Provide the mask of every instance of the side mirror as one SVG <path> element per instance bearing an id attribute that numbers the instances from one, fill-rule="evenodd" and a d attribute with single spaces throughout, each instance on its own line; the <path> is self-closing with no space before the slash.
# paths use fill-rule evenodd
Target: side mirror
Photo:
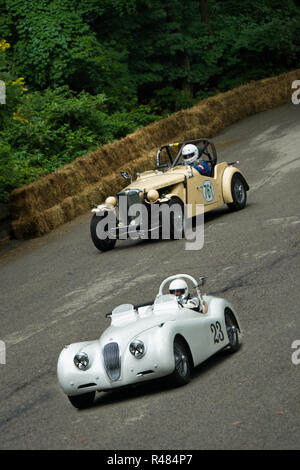
<path id="1" fill-rule="evenodd" d="M 199 277 L 199 286 L 203 286 L 205 284 L 206 280 L 204 276 L 200 276 L 202 277 Z"/>
<path id="2" fill-rule="evenodd" d="M 121 172 L 121 176 L 125 179 L 128 180 L 126 179 L 130 179 L 130 176 L 128 172 L 126 170 L 125 172 Z"/>

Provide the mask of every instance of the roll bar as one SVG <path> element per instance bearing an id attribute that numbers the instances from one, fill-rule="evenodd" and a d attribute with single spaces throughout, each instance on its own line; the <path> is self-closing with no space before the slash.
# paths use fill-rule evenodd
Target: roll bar
<path id="1" fill-rule="evenodd" d="M 199 299 L 201 308 L 201 311 L 204 311 L 204 302 L 201 290 L 200 291 L 200 286 L 203 286 L 205 282 L 205 278 L 203 276 L 199 277 L 199 282 L 197 282 L 195 278 L 187 274 L 178 274 L 167 277 L 163 282 L 162 282 L 159 288 L 159 291 L 157 295 L 157 298 L 163 295 L 163 290 L 166 284 L 173 280 L 178 278 L 182 278 L 190 280 L 196 289 L 197 295 Z"/>
<path id="2" fill-rule="evenodd" d="M 156 164 L 156 168 L 162 168 L 168 166 L 168 164 L 161 164 L 160 159 L 161 151 L 166 149 L 171 164 L 171 168 L 177 165 L 179 160 L 181 156 L 183 146 L 187 144 L 192 144 L 196 145 L 199 144 L 203 144 L 202 153 L 207 156 L 212 165 L 215 166 L 217 162 L 217 154 L 215 146 L 213 142 L 208 139 L 204 138 L 192 140 L 182 142 L 178 142 L 170 144 L 164 145 L 157 151 Z M 170 150 L 173 147 L 179 147 L 179 150 L 174 160 L 173 159 Z M 207 150 L 210 145 L 212 154 Z"/>

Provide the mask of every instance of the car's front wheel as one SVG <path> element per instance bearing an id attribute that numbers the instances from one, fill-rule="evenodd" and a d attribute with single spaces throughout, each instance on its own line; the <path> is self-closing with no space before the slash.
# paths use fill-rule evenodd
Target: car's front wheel
<path id="1" fill-rule="evenodd" d="M 172 375 L 172 380 L 175 386 L 181 386 L 186 384 L 190 381 L 191 371 L 190 363 L 188 353 L 186 347 L 183 342 L 183 341 L 178 338 L 176 338 L 174 342 L 174 357 L 175 367 L 174 371 Z"/>
<path id="2" fill-rule="evenodd" d="M 232 211 L 236 211 L 244 208 L 246 204 L 247 198 L 247 190 L 246 185 L 244 179 L 237 173 L 233 175 L 231 183 L 231 191 L 233 202 L 227 204 L 229 209 Z"/>
<path id="3" fill-rule="evenodd" d="M 239 329 L 237 321 L 234 314 L 231 309 L 227 307 L 225 310 L 225 322 L 227 334 L 229 342 L 229 346 L 228 348 L 229 352 L 233 353 L 237 351 L 238 350 L 240 346 L 239 337 Z"/>
<path id="4" fill-rule="evenodd" d="M 94 244 L 97 249 L 101 251 L 108 251 L 114 248 L 116 242 L 116 238 L 112 238 L 108 231 L 109 221 L 115 228 L 117 224 L 117 219 L 113 216 L 111 221 L 107 218 L 104 224 L 104 220 L 108 215 L 100 215 L 94 214 L 91 221 L 90 228 L 91 237 Z"/>
<path id="5" fill-rule="evenodd" d="M 91 406 L 93 404 L 95 396 L 95 391 L 91 392 L 89 392 L 84 394 L 73 396 L 68 396 L 68 398 L 71 403 L 75 408 L 80 409 L 86 408 Z"/>

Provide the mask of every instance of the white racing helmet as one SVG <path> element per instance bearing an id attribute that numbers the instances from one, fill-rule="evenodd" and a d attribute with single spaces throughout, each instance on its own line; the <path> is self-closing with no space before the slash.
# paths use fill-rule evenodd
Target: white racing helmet
<path id="1" fill-rule="evenodd" d="M 169 286 L 169 293 L 177 296 L 177 300 L 182 301 L 187 300 L 189 294 L 188 290 L 188 286 L 185 280 L 179 278 L 172 281 Z"/>
<path id="2" fill-rule="evenodd" d="M 198 159 L 199 155 L 199 151 L 197 147 L 195 145 L 191 144 L 188 144 L 184 146 L 182 150 L 182 155 L 185 162 L 185 163 L 190 164 L 194 162 Z"/>

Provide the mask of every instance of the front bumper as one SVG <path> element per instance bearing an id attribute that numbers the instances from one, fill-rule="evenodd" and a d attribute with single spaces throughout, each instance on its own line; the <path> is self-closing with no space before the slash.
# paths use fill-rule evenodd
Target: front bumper
<path id="1" fill-rule="evenodd" d="M 154 233 L 157 233 L 157 238 L 159 238 L 159 232 L 160 224 L 159 226 L 144 228 L 140 225 L 136 224 L 132 224 L 130 225 L 120 225 L 111 229 L 109 232 L 113 239 L 114 238 L 121 239 L 119 240 L 130 238 L 132 239 L 137 238 L 148 238 L 151 233 L 153 238 Z"/>
<path id="2" fill-rule="evenodd" d="M 104 363 L 102 354 L 98 356 L 100 360 L 94 359 L 89 369 L 85 370 L 80 370 L 73 364 L 73 358 L 78 349 L 75 347 L 73 352 L 67 349 L 62 350 L 59 358 L 57 368 L 57 374 L 59 383 L 64 393 L 70 396 L 78 395 L 92 391 L 105 391 L 127 386 L 162 377 L 172 373 L 175 364 L 165 361 L 159 360 L 159 356 L 155 354 L 146 354 L 141 359 L 137 359 L 128 352 L 121 357 L 120 368 L 120 375 L 118 380 L 111 380 L 108 375 Z"/>

